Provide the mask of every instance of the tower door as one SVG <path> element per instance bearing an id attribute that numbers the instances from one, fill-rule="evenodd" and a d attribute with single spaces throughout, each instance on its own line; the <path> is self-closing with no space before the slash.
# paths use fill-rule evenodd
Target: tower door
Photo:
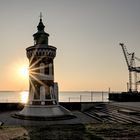
<path id="1" fill-rule="evenodd" d="M 41 101 L 45 101 L 45 88 L 46 87 L 42 86 L 40 88 L 40 97 Z"/>

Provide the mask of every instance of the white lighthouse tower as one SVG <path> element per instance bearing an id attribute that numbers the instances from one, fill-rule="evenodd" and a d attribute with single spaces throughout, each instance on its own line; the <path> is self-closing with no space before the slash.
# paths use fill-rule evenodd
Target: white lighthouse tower
<path id="1" fill-rule="evenodd" d="M 74 117 L 72 113 L 70 111 L 59 105 L 58 98 L 58 87 L 57 83 L 54 82 L 54 65 L 53 61 L 56 55 L 56 50 L 57 48 L 48 44 L 48 40 L 49 34 L 44 31 L 45 26 L 44 25 L 42 21 L 42 15 L 40 15 L 40 19 L 39 23 L 37 27 L 37 31 L 34 35 L 33 33 L 34 41 L 34 45 L 27 48 L 26 51 L 27 56 L 29 60 L 29 93 L 28 102 L 23 109 L 23 110 L 15 114 L 15 117 L 20 118 L 27 119 L 42 120 L 63 119 L 73 118 Z"/>

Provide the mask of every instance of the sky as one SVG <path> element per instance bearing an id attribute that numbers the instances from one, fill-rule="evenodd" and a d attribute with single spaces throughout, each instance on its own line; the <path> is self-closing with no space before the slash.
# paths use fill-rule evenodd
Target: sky
<path id="1" fill-rule="evenodd" d="M 128 72 L 126 63 L 119 43 L 121 42 L 125 43 L 129 52 L 135 52 L 136 56 L 140 58 L 140 0 L 0 0 L 0 77 L 0 90 L 24 90 L 29 88 L 28 79 L 27 77 L 22 77 L 19 73 L 19 69 L 24 65 L 28 66 L 28 60 L 26 56 L 26 48 L 33 45 L 33 39 L 32 35 L 37 31 L 36 27 L 39 22 L 39 15 L 42 11 L 43 18 L 43 22 L 45 26 L 45 31 L 50 34 L 49 40 L 49 44 L 57 47 L 57 54 L 54 60 L 55 80 L 59 85 L 59 90 L 63 91 L 92 90 L 108 90 L 109 88 L 113 91 L 125 91 L 128 80 Z"/>

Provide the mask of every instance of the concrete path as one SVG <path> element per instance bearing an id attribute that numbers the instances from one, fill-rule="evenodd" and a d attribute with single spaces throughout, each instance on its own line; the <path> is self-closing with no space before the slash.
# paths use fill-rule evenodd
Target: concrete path
<path id="1" fill-rule="evenodd" d="M 5 125 L 18 125 L 27 126 L 32 125 L 30 126 L 37 125 L 46 125 L 63 124 L 82 124 L 93 123 L 97 123 L 98 121 L 91 117 L 79 111 L 72 111 L 72 112 L 76 117 L 77 118 L 66 120 L 49 121 L 37 121 L 29 120 L 25 120 L 14 118 L 13 119 L 12 114 L 16 113 L 18 111 L 10 111 L 8 112 L 0 112 L 0 124 Z M 126 108 L 135 110 L 140 111 L 140 102 L 110 102 L 105 104 L 111 104 L 117 106 L 119 106 L 121 108 L 126 107 Z"/>
<path id="2" fill-rule="evenodd" d="M 37 121 L 29 120 L 25 120 L 14 118 L 13 119 L 12 114 L 16 113 L 16 111 L 9 111 L 11 112 L 6 112 L 0 113 L 0 121 L 4 123 L 3 125 L 14 125 L 12 126 L 17 125 L 27 126 L 42 125 L 46 125 L 61 124 L 81 124 L 94 123 L 98 122 L 96 120 L 90 117 L 79 111 L 75 111 L 71 112 L 76 116 L 76 118 L 67 120 L 63 120 L 51 121 Z"/>
<path id="3" fill-rule="evenodd" d="M 140 111 L 140 102 L 111 102 L 108 104 L 116 105 L 117 106 L 124 107 L 132 109 L 139 111 Z"/>

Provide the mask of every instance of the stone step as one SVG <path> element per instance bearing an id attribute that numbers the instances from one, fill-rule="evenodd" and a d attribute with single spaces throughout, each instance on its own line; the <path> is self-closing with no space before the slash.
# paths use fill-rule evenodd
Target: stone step
<path id="1" fill-rule="evenodd" d="M 140 112 L 136 111 L 134 111 L 126 109 L 119 109 L 118 112 L 121 113 L 127 114 L 130 115 L 135 115 L 140 114 Z"/>
<path id="2" fill-rule="evenodd" d="M 109 115 L 105 113 L 101 112 L 95 112 L 95 113 L 97 116 L 102 118 L 109 117 Z"/>

